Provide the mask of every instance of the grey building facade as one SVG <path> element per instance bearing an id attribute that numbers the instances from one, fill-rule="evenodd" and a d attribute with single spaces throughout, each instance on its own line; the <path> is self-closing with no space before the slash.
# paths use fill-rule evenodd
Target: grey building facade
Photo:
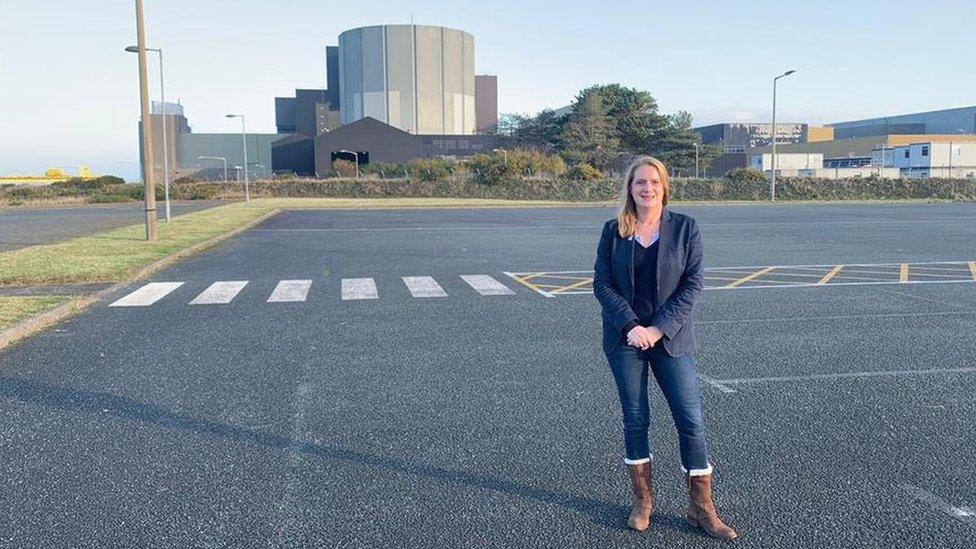
<path id="1" fill-rule="evenodd" d="M 474 37 L 460 30 L 424 25 L 379 25 L 348 30 L 340 34 L 338 47 L 341 124 L 349 124 L 367 116 L 412 134 L 474 134 L 476 126 L 474 60 Z"/>
<path id="2" fill-rule="evenodd" d="M 493 135 L 458 135 L 442 134 L 414 135 L 374 119 L 366 117 L 332 131 L 320 134 L 314 141 L 315 172 L 318 177 L 325 177 L 331 172 L 333 159 L 342 151 L 355 151 L 359 156 L 360 163 L 377 162 L 403 164 L 417 158 L 450 157 L 462 157 L 489 152 L 497 145 L 497 137 Z"/>
<path id="3" fill-rule="evenodd" d="M 852 121 L 833 123 L 826 126 L 834 128 L 834 139 L 841 139 L 874 136 L 916 134 L 976 134 L 976 106 L 965 107 Z"/>
<path id="4" fill-rule="evenodd" d="M 498 105 L 497 76 L 493 75 L 475 75 L 475 106 L 476 132 L 480 134 L 492 134 L 497 133 L 498 117 Z"/>

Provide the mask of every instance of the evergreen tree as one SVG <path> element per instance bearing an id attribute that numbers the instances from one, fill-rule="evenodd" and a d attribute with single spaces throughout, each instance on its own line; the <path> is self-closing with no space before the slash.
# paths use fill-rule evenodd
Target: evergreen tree
<path id="1" fill-rule="evenodd" d="M 617 155 L 620 148 L 620 143 L 614 123 L 607 113 L 602 95 L 598 91 L 588 90 L 580 94 L 574 103 L 572 112 L 563 126 L 559 142 L 563 157 L 572 164 L 588 163 L 603 171 Z"/>

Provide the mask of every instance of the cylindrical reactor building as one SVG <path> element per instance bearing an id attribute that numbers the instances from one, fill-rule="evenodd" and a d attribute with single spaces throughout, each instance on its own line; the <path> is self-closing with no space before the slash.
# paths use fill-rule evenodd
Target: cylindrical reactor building
<path id="1" fill-rule="evenodd" d="M 476 129 L 475 112 L 474 40 L 471 34 L 456 29 L 418 25 L 384 25 L 358 28 L 346 31 L 339 35 L 340 113 L 342 125 L 368 116 L 413 134 L 474 134 Z"/>

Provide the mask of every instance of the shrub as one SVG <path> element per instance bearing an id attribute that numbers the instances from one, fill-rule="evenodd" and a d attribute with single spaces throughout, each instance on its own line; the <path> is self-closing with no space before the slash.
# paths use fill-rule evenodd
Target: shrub
<path id="1" fill-rule="evenodd" d="M 759 183 L 767 181 L 766 175 L 761 171 L 751 168 L 734 168 L 725 173 L 724 178 L 730 181 L 745 183 Z"/>
<path id="2" fill-rule="evenodd" d="M 332 172 L 333 177 L 355 178 L 357 171 L 356 165 L 354 162 L 341 159 L 338 159 L 332 162 Z"/>
<path id="3" fill-rule="evenodd" d="M 407 165 L 407 170 L 411 179 L 422 181 L 436 181 L 449 178 L 457 173 L 457 163 L 450 160 L 439 158 L 431 158 L 429 159 L 417 159 L 410 161 Z"/>
<path id="4" fill-rule="evenodd" d="M 368 175 L 378 176 L 382 179 L 393 178 L 399 178 L 405 176 L 405 167 L 397 164 L 378 162 L 371 162 L 361 168 L 361 174 Z"/>
<path id="5" fill-rule="evenodd" d="M 573 166 L 566 175 L 572 180 L 587 181 L 594 181 L 602 179 L 604 176 L 601 171 L 590 164 L 586 163 L 582 163 Z"/>
<path id="6" fill-rule="evenodd" d="M 510 150 L 477 155 L 466 161 L 466 167 L 475 174 L 477 180 L 486 184 L 495 184 L 504 181 L 528 177 L 557 177 L 565 174 L 567 170 L 565 162 L 561 157 L 554 155 L 549 155 L 533 150 L 514 149 Z"/>

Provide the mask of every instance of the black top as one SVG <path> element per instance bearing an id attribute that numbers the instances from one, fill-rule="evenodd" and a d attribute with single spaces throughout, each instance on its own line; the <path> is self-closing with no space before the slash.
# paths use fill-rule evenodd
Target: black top
<path id="1" fill-rule="evenodd" d="M 657 257 L 659 244 L 659 240 L 655 240 L 653 244 L 646 248 L 637 242 L 636 237 L 632 242 L 634 252 L 634 290 L 633 311 L 638 317 L 638 322 L 632 322 L 623 328 L 624 335 L 638 325 L 645 326 L 651 325 L 654 313 L 657 307 L 656 298 Z"/>

